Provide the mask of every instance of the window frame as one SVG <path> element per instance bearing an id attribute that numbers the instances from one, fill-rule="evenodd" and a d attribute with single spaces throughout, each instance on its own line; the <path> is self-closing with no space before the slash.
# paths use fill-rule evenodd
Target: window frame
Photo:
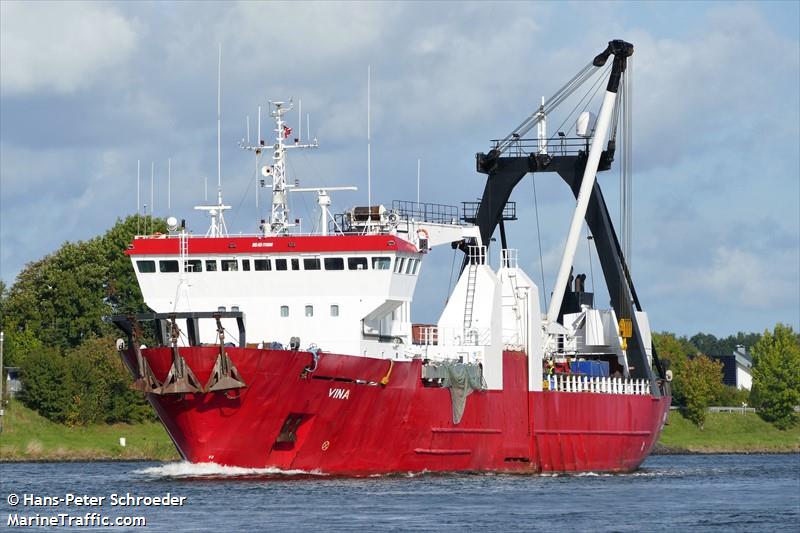
<path id="1" fill-rule="evenodd" d="M 371 262 L 372 270 L 392 270 L 392 256 L 373 256 Z M 382 265 L 386 265 L 385 269 L 381 264 Z"/>
<path id="2" fill-rule="evenodd" d="M 352 256 L 347 258 L 347 262 L 348 270 L 358 271 L 359 270 L 368 270 L 369 266 L 369 262 L 367 257 L 363 256 Z M 359 264 L 363 264 L 363 268 L 358 268 Z M 355 265 L 355 268 L 352 266 Z"/>
<path id="3" fill-rule="evenodd" d="M 322 262 L 320 257 L 317 256 L 313 257 L 303 257 L 303 270 L 313 271 L 318 270 L 322 270 Z M 309 268 L 309 264 L 317 266 Z"/>
<path id="4" fill-rule="evenodd" d="M 203 272 L 203 261 L 199 259 L 184 259 L 184 271 L 190 273 L 194 273 Z M 200 268 L 193 268 L 197 266 Z M 190 269 L 189 267 L 193 267 Z"/>
<path id="5" fill-rule="evenodd" d="M 235 272 L 239 271 L 238 266 L 239 268 L 239 261 L 236 259 L 221 259 L 220 262 L 221 271 L 226 272 Z M 230 268 L 232 265 L 234 268 Z"/>
<path id="6" fill-rule="evenodd" d="M 137 268 L 137 272 L 144 274 L 155 273 L 157 265 L 155 260 L 136 260 Z M 144 269 L 143 271 L 142 266 L 144 265 L 148 265 L 148 269 L 151 265 L 152 270 Z"/>
<path id="7" fill-rule="evenodd" d="M 254 271 L 272 271 L 272 263 L 271 259 L 267 258 L 261 258 L 259 259 L 254 259 L 253 263 Z M 258 268 L 259 265 L 266 267 L 264 268 Z"/>
<path id="8" fill-rule="evenodd" d="M 342 271 L 346 270 L 344 257 L 324 257 L 323 262 L 324 270 L 329 271 Z M 337 261 L 341 268 L 329 268 L 329 264 L 333 264 Z"/>
<path id="9" fill-rule="evenodd" d="M 163 260 L 163 259 L 158 261 L 159 273 L 180 273 L 180 264 L 178 260 L 174 259 L 169 259 Z M 174 265 L 174 270 L 169 270 L 165 269 L 165 266 L 170 265 Z"/>

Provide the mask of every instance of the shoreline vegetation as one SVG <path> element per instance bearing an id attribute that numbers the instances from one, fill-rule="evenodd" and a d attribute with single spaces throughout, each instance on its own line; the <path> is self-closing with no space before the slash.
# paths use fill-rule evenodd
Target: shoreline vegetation
<path id="1" fill-rule="evenodd" d="M 179 455 L 162 425 L 156 421 L 133 424 L 96 424 L 70 427 L 50 421 L 17 401 L 9 401 L 3 417 L 3 430 L 0 434 L 0 462 L 17 461 L 68 461 L 137 460 L 170 461 L 180 459 Z M 126 438 L 125 447 L 120 445 L 120 438 Z"/>
<path id="2" fill-rule="evenodd" d="M 137 424 L 103 424 L 69 427 L 49 421 L 16 400 L 8 404 L 3 420 L 3 431 L 0 435 L 0 462 L 25 461 L 177 461 L 179 456 L 162 425 L 156 421 Z M 708 413 L 704 429 L 700 429 L 677 411 L 670 411 L 669 421 L 653 451 L 653 455 L 678 454 L 718 454 L 735 453 L 746 454 L 769 453 L 800 453 L 800 427 L 781 431 L 752 413 Z M 121 446 L 119 440 L 123 436 L 126 440 L 126 446 Z"/>

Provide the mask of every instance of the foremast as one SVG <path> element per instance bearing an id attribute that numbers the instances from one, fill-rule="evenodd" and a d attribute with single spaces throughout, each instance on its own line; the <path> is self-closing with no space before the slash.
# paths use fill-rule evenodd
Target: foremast
<path id="1" fill-rule="evenodd" d="M 292 135 L 292 128 L 287 125 L 284 116 L 294 108 L 292 100 L 287 103 L 280 101 L 269 101 L 270 108 L 270 115 L 275 121 L 275 142 L 273 147 L 271 164 L 266 165 L 261 168 L 261 172 L 264 178 L 269 178 L 273 181 L 268 185 L 262 180 L 259 186 L 272 186 L 272 198 L 270 218 L 268 222 L 262 221 L 260 230 L 264 236 L 278 236 L 287 234 L 294 224 L 289 221 L 288 191 L 294 186 L 287 182 L 286 153 L 288 149 L 299 148 L 318 148 L 319 144 L 316 138 L 302 145 L 300 137 L 295 137 L 293 143 L 287 145 L 286 140 Z M 242 145 L 242 148 L 253 151 L 259 156 L 264 148 L 264 143 L 259 139 L 258 146 Z"/>

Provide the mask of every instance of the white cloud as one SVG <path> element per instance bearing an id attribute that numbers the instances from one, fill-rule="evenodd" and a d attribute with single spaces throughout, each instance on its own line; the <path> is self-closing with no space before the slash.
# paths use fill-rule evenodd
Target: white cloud
<path id="1" fill-rule="evenodd" d="M 136 46 L 137 36 L 133 24 L 108 5 L 98 3 L 38 2 L 5 2 L 0 3 L 0 61 L 2 65 L 0 85 L 6 94 L 21 94 L 43 91 L 70 93 L 92 84 L 109 68 L 124 62 Z"/>
<path id="2" fill-rule="evenodd" d="M 703 264 L 682 269 L 669 279 L 658 285 L 654 292 L 664 295 L 676 292 L 682 294 L 692 306 L 701 306 L 698 298 L 710 298 L 718 304 L 738 309 L 760 309 L 779 308 L 797 300 L 797 249 L 775 250 L 769 254 L 761 254 L 736 246 L 717 246 Z"/>

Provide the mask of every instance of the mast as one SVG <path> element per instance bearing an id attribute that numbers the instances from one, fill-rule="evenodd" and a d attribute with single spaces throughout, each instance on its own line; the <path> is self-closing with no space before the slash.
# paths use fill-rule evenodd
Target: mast
<path id="1" fill-rule="evenodd" d="M 217 172 L 218 176 L 217 201 L 217 205 L 202 205 L 193 207 L 197 210 L 207 211 L 211 217 L 210 226 L 206 234 L 207 237 L 219 237 L 227 235 L 227 229 L 224 218 L 224 211 L 233 208 L 223 204 L 221 177 L 221 55 L 222 47 L 220 43 L 218 57 L 217 118 Z M 207 202 L 207 178 L 205 178 L 205 199 Z"/>
<path id="2" fill-rule="evenodd" d="M 285 149 L 284 140 L 291 131 L 283 120 L 283 116 L 293 108 L 292 102 L 285 108 L 283 102 L 270 102 L 274 107 L 270 115 L 275 119 L 276 127 L 276 140 L 273 153 L 273 161 L 271 173 L 273 181 L 272 194 L 272 208 L 270 222 L 270 230 L 272 234 L 283 234 L 287 232 L 289 227 L 288 216 L 289 211 L 286 191 L 287 187 L 286 178 Z"/>
<path id="3" fill-rule="evenodd" d="M 218 66 L 218 82 L 217 105 L 217 161 L 218 183 L 218 197 L 220 198 L 219 202 L 221 205 L 221 124 L 221 48 L 221 44 L 219 45 Z"/>
<path id="4" fill-rule="evenodd" d="M 287 233 L 292 225 L 289 221 L 288 190 L 293 187 L 287 183 L 286 168 L 286 150 L 296 148 L 316 148 L 320 145 L 315 137 L 312 142 L 301 144 L 298 136 L 291 145 L 285 142 L 292 133 L 292 129 L 285 123 L 284 116 L 294 108 L 291 100 L 287 103 L 280 101 L 268 101 L 271 107 L 270 115 L 275 121 L 275 141 L 272 154 L 272 163 L 261 168 L 262 176 L 272 178 L 272 201 L 270 219 L 268 224 L 263 224 L 261 228 L 264 235 L 283 235 Z M 259 140 L 256 146 L 240 143 L 242 149 L 253 151 L 258 155 L 264 147 L 260 137 L 260 114 L 261 107 L 259 105 Z"/>
<path id="5" fill-rule="evenodd" d="M 367 172 L 368 212 L 366 227 L 367 232 L 369 233 L 372 216 L 371 191 L 371 133 L 370 129 L 371 117 L 370 101 L 371 83 L 371 65 L 368 65 L 367 88 Z"/>

